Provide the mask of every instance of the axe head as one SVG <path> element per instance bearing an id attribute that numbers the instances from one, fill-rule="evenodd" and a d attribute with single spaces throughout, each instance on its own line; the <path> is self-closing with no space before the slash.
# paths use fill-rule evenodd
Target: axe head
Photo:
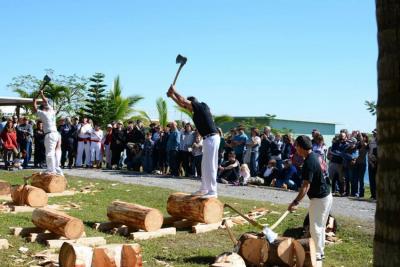
<path id="1" fill-rule="evenodd" d="M 176 58 L 176 64 L 178 64 L 185 65 L 187 61 L 187 58 L 179 54 L 178 55 Z"/>
<path id="2" fill-rule="evenodd" d="M 51 81 L 51 78 L 47 75 L 45 75 L 43 79 L 43 81 L 46 85 L 47 84 Z"/>

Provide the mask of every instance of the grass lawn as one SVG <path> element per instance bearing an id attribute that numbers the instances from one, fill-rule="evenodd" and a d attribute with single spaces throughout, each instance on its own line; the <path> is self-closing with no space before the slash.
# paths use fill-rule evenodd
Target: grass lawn
<path id="1" fill-rule="evenodd" d="M 109 203 L 117 199 L 160 209 L 166 215 L 166 202 L 171 190 L 158 188 L 124 184 L 99 180 L 92 180 L 68 176 L 69 189 L 74 188 L 78 189 L 92 183 L 99 192 L 86 194 L 77 194 L 73 196 L 49 198 L 49 204 L 61 204 L 71 201 L 80 205 L 83 210 L 71 209 L 68 213 L 83 220 L 85 224 L 87 236 L 105 236 L 108 243 L 128 243 L 133 241 L 123 237 L 104 234 L 91 229 L 91 225 L 95 222 L 107 222 L 106 209 Z M 214 257 L 222 252 L 231 251 L 233 246 L 225 230 L 220 230 L 197 235 L 179 231 L 176 236 L 172 236 L 145 241 L 139 241 L 142 247 L 145 266 L 161 266 L 155 260 L 164 261 L 174 266 L 206 266 L 213 261 Z M 327 247 L 324 266 L 372 266 L 372 233 L 365 230 L 355 222 L 339 217 L 339 228 L 337 234 L 343 241 L 343 243 Z M 29 248 L 27 255 L 46 249 L 43 245 L 32 243 L 26 243 L 22 238 L 10 236 L 8 228 L 12 226 L 18 226 L 27 227 L 32 226 L 30 213 L 20 213 L 18 214 L 0 214 L 0 238 L 7 238 L 12 246 L 10 249 L 1 251 L 0 256 L 0 266 L 24 266 L 33 259 L 29 257 L 24 259 L 26 263 L 16 264 L 14 256 L 21 258 L 18 248 L 24 246 Z M 270 210 L 282 212 L 287 207 L 264 202 L 220 197 L 221 201 L 232 204 L 237 208 L 246 212 L 256 207 L 264 207 Z M 303 209 L 293 214 L 290 214 L 276 230 L 282 234 L 286 229 L 300 227 L 307 211 Z M 26 171 L 12 172 L 0 171 L 0 179 L 9 181 L 13 184 L 21 184 L 24 176 L 28 175 L 32 172 Z M 258 220 L 262 223 L 274 223 L 279 216 L 278 214 L 270 214 Z M 240 226 L 233 229 L 237 236 L 246 231 L 255 231 L 255 227 L 247 226 Z"/>

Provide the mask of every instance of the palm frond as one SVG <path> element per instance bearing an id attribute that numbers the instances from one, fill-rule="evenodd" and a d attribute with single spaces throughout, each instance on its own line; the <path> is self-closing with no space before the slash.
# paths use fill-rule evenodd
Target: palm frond
<path id="1" fill-rule="evenodd" d="M 186 115 L 192 119 L 193 117 L 192 111 L 191 113 L 189 110 L 188 110 L 179 106 L 175 105 L 174 107 L 180 112 Z"/>
<path id="2" fill-rule="evenodd" d="M 149 122 L 150 124 L 152 121 L 152 120 L 148 114 L 146 114 L 148 113 L 142 110 L 136 110 L 136 111 L 141 117 L 142 118 Z"/>
<path id="3" fill-rule="evenodd" d="M 168 112 L 167 105 L 166 101 L 162 98 L 161 97 L 157 99 L 156 104 L 158 112 L 159 118 L 159 123 L 162 127 L 166 127 L 166 126 L 168 123 Z"/>

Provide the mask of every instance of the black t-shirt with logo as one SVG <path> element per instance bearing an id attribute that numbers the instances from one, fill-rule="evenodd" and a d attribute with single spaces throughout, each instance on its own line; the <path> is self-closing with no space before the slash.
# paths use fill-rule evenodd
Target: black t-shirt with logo
<path id="1" fill-rule="evenodd" d="M 217 133 L 217 129 L 212 116 L 209 108 L 208 105 L 203 102 L 193 101 L 191 101 L 192 105 L 193 113 L 193 121 L 195 125 L 201 136 L 206 136 L 213 133 Z"/>
<path id="2" fill-rule="evenodd" d="M 307 194 L 310 199 L 315 198 L 324 198 L 330 194 L 330 188 L 324 176 L 317 154 L 312 151 L 305 160 L 302 169 L 302 176 L 303 180 L 309 181 L 310 187 Z"/>

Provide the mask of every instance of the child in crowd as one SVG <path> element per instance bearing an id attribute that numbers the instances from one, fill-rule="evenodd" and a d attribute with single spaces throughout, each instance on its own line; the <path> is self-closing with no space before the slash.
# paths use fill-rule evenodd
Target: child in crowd
<path id="1" fill-rule="evenodd" d="M 239 177 L 239 185 L 247 185 L 248 182 L 251 176 L 250 174 L 250 170 L 247 164 L 246 165 L 245 163 L 240 166 Z"/>
<path id="2" fill-rule="evenodd" d="M 276 166 L 277 163 L 276 160 L 272 159 L 270 160 L 269 161 L 267 167 L 264 172 L 263 175 L 264 181 L 264 185 L 265 185 L 269 186 L 273 180 L 277 179 L 279 175 L 279 171 L 277 167 Z"/>
<path id="3" fill-rule="evenodd" d="M 202 153 L 202 149 L 203 141 L 202 137 L 198 134 L 197 133 L 195 140 L 195 141 L 192 146 L 193 164 L 193 174 L 197 177 L 201 178 L 201 169 Z"/>
<path id="4" fill-rule="evenodd" d="M 152 159 L 154 147 L 154 142 L 152 139 L 152 134 L 151 132 L 147 132 L 145 136 L 145 141 L 143 151 L 143 168 L 144 172 L 149 173 L 151 173 L 153 170 L 153 159 Z"/>

